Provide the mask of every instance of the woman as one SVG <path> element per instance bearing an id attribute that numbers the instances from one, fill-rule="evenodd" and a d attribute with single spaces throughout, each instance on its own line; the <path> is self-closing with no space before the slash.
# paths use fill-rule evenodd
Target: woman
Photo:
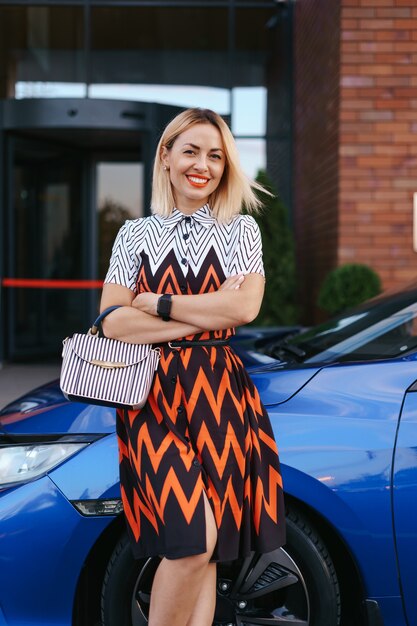
<path id="1" fill-rule="evenodd" d="M 216 561 L 230 561 L 246 555 L 251 551 L 268 552 L 284 543 L 284 513 L 278 455 L 269 421 L 257 391 L 238 357 L 226 343 L 235 327 L 252 321 L 258 313 L 265 288 L 260 232 L 252 216 L 239 214 L 243 204 L 250 211 L 260 206 L 253 187 L 242 173 L 233 136 L 222 118 L 208 109 L 190 109 L 177 116 L 166 128 L 157 147 L 153 177 L 152 216 L 126 222 L 116 238 L 100 306 L 123 305 L 104 320 L 105 336 L 135 343 L 149 343 L 161 345 L 161 359 L 147 403 L 140 411 L 118 411 L 117 421 L 122 499 L 135 558 L 159 555 L 163 557 L 155 575 L 151 596 L 149 626 L 210 626 L 213 620 L 216 594 Z"/>

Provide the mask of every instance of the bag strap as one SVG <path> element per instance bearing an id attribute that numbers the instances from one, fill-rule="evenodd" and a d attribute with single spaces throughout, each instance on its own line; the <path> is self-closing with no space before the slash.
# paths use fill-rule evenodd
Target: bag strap
<path id="1" fill-rule="evenodd" d="M 107 308 L 97 317 L 89 331 L 89 334 L 94 335 L 98 334 L 99 327 L 102 321 L 108 314 L 117 309 L 122 307 L 122 305 L 115 305 Z"/>

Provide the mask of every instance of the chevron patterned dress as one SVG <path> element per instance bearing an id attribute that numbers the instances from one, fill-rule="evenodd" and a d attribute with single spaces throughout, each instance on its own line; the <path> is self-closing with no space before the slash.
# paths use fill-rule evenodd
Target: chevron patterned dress
<path id="1" fill-rule="evenodd" d="M 160 555 L 176 558 L 202 553 L 206 548 L 204 498 L 205 493 L 212 508 L 218 531 L 218 540 L 213 561 L 231 561 L 253 552 L 270 552 L 285 542 L 285 523 L 282 485 L 277 448 L 268 417 L 257 390 L 231 346 L 205 346 L 174 348 L 164 345 L 151 392 L 145 406 L 139 411 L 117 411 L 117 423 L 122 501 L 135 558 Z M 209 206 L 205 205 L 189 217 L 175 209 L 167 219 L 156 215 L 126 222 L 116 238 L 105 282 L 123 285 L 138 293 L 149 291 L 156 293 L 199 294 L 217 290 L 228 276 L 240 273 L 264 273 L 259 228 L 252 217 L 240 214 L 227 224 L 221 224 L 213 217 Z M 205 332 L 183 338 L 188 340 L 227 339 L 235 332 L 231 329 Z"/>

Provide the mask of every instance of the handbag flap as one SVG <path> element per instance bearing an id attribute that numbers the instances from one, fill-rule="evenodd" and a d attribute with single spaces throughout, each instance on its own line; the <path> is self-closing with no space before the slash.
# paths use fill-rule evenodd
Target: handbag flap
<path id="1" fill-rule="evenodd" d="M 117 340 L 84 334 L 74 334 L 69 340 L 72 351 L 81 359 L 89 363 L 98 365 L 109 368 L 119 368 L 132 366 L 137 364 L 147 358 L 153 349 L 151 344 L 133 344 Z"/>

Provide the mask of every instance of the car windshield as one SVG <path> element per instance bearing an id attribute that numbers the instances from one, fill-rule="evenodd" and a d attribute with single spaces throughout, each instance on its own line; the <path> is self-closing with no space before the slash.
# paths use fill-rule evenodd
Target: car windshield
<path id="1" fill-rule="evenodd" d="M 270 345 L 267 351 L 270 355 L 280 359 L 308 363 L 363 360 L 397 357 L 417 348 L 417 284 L 407 289 L 398 293 L 382 295 L 367 302 L 307 331 Z"/>

